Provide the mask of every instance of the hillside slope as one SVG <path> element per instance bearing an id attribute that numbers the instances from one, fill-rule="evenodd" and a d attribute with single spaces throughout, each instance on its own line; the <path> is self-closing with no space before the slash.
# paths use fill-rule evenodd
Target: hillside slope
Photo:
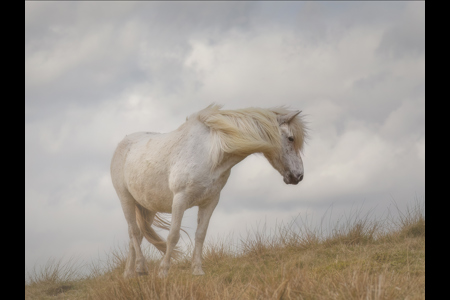
<path id="1" fill-rule="evenodd" d="M 354 216 L 325 236 L 318 230 L 312 230 L 298 224 L 298 220 L 285 225 L 280 224 L 272 235 L 263 230 L 253 232 L 236 244 L 229 239 L 217 240 L 208 244 L 203 251 L 205 276 L 191 276 L 190 259 L 188 255 L 171 265 L 168 278 L 162 279 L 157 277 L 158 259 L 148 258 L 149 275 L 131 279 L 122 278 L 126 253 L 122 250 L 112 251 L 110 259 L 102 265 L 92 265 L 89 276 L 77 276 L 77 264 L 52 262 L 40 271 L 31 272 L 25 290 L 25 299 L 407 299 L 425 299 L 425 218 L 424 205 L 417 205 L 400 214 L 395 220 L 372 220 L 367 217 Z"/>

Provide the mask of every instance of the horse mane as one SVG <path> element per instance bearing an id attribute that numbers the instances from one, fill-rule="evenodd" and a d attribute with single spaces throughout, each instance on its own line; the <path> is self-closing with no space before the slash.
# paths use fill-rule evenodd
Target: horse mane
<path id="1" fill-rule="evenodd" d="M 283 115 L 292 112 L 284 107 L 279 107 L 267 109 L 253 107 L 234 110 L 221 110 L 222 105 L 212 104 L 195 114 L 196 119 L 203 123 L 210 128 L 212 135 L 212 143 L 210 151 L 210 158 L 214 167 L 217 166 L 223 157 L 224 153 L 228 153 L 245 156 L 255 153 L 263 153 L 270 156 L 281 152 L 281 136 L 277 119 L 277 115 Z M 297 151 L 302 151 L 304 141 L 306 137 L 306 128 L 302 119 L 300 116 L 296 116 L 288 123 L 290 134 L 294 135 L 294 146 Z"/>

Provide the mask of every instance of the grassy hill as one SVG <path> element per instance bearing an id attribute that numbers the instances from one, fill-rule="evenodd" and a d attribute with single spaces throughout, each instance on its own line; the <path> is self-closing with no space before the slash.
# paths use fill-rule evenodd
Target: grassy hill
<path id="1" fill-rule="evenodd" d="M 203 267 L 206 276 L 191 276 L 190 255 L 172 263 L 168 278 L 162 279 L 157 277 L 158 260 L 153 252 L 148 253 L 149 275 L 125 280 L 122 275 L 125 264 L 126 252 L 122 250 L 112 251 L 109 259 L 105 262 L 91 265 L 89 275 L 78 275 L 80 265 L 73 261 L 50 261 L 44 268 L 30 272 L 25 287 L 25 299 L 305 299 L 425 299 L 425 204 L 416 204 L 394 217 L 378 220 L 356 214 L 346 219 L 344 223 L 338 224 L 327 235 L 319 229 L 311 229 L 297 219 L 288 224 L 280 224 L 269 233 L 263 228 L 251 233 L 237 243 L 227 239 L 216 239 L 205 246 Z M 207 236 L 207 242 L 212 238 Z"/>

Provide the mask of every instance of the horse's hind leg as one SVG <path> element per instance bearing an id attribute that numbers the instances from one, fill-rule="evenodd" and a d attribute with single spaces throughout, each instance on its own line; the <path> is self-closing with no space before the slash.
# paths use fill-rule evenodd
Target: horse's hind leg
<path id="1" fill-rule="evenodd" d="M 168 237 L 167 238 L 167 247 L 166 252 L 160 264 L 158 276 L 162 278 L 167 277 L 170 265 L 170 261 L 172 253 L 175 248 L 180 236 L 181 223 L 183 216 L 184 212 L 187 207 L 187 200 L 182 193 L 179 193 L 174 196 L 173 200 L 172 209 L 172 217 L 171 224 Z"/>
<path id="2" fill-rule="evenodd" d="M 132 239 L 132 235 L 130 232 L 130 227 L 129 229 L 129 233 L 130 239 L 129 246 L 129 250 L 127 259 L 124 273 L 124 277 L 128 278 L 136 276 L 136 253 L 134 244 L 135 244 L 133 237 Z M 140 236 L 142 237 L 138 238 L 138 244 L 142 244 L 141 243 L 143 237 L 142 235 Z"/>
<path id="3" fill-rule="evenodd" d="M 136 207 L 135 200 L 128 191 L 124 191 L 119 194 L 119 196 L 121 203 L 126 220 L 128 224 L 128 229 L 130 240 L 129 248 L 129 252 L 125 269 L 124 276 L 127 277 L 132 277 L 136 275 L 143 275 L 148 274 L 148 269 L 146 265 L 144 257 L 140 247 L 143 237 L 143 235 L 140 230 L 137 224 L 136 219 Z"/>

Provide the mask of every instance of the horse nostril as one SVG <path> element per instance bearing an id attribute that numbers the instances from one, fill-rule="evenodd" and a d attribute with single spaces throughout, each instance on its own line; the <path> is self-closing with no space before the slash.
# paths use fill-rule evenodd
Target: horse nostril
<path id="1" fill-rule="evenodd" d="M 296 183 L 300 182 L 303 178 L 303 174 L 298 174 L 292 173 L 290 174 L 291 180 L 291 181 Z"/>

